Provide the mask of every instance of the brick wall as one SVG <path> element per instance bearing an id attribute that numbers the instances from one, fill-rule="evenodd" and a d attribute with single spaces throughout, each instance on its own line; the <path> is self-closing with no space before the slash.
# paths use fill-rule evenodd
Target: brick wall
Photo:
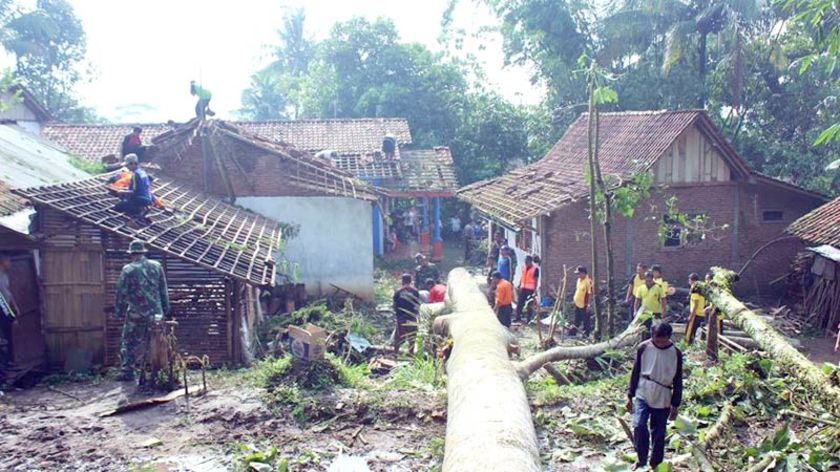
<path id="1" fill-rule="evenodd" d="M 764 184 L 737 184 L 733 182 L 674 187 L 658 191 L 638 206 L 632 219 L 616 216 L 613 227 L 613 242 L 617 280 L 623 285 L 637 262 L 662 265 L 666 279 L 676 286 L 687 286 L 687 276 L 693 271 L 703 275 L 711 266 L 721 266 L 739 269 L 757 247 L 780 236 L 786 225 L 819 204 L 816 199 L 774 185 Z M 588 203 L 584 200 L 567 205 L 546 218 L 542 265 L 546 283 L 556 285 L 562 277 L 562 265 L 572 268 L 580 264 L 591 266 Z M 692 246 L 675 248 L 664 247 L 657 235 L 658 225 L 666 211 L 664 200 L 671 195 L 677 196 L 679 210 L 688 214 L 706 214 L 716 226 L 728 225 L 727 229 L 719 229 L 709 234 L 704 241 Z M 758 258 L 737 288 L 739 292 L 747 294 L 773 295 L 767 283 L 785 273 L 800 243 L 792 240 L 771 247 Z M 762 209 L 783 210 L 784 216 L 781 222 L 767 223 L 761 221 Z M 601 257 L 599 265 L 602 281 L 605 274 L 603 228 L 599 225 L 597 234 Z M 734 209 L 738 203 L 737 244 L 733 247 L 736 215 Z"/>
<path id="2" fill-rule="evenodd" d="M 217 148 L 236 196 L 322 196 L 326 194 L 316 189 L 308 189 L 293 183 L 290 177 L 306 171 L 293 162 L 287 161 L 275 155 L 267 153 L 259 148 L 227 139 L 225 148 Z M 200 142 L 198 137 L 191 146 L 177 155 L 169 154 L 155 159 L 165 174 L 179 181 L 186 181 L 198 189 L 204 189 L 204 168 Z M 210 184 L 209 193 L 227 197 L 228 191 L 215 160 L 211 153 L 210 158 Z M 236 156 L 238 167 L 230 156 Z"/>

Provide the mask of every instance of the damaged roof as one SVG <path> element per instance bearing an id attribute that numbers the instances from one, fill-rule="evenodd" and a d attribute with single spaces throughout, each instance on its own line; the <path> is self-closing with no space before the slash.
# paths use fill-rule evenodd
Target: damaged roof
<path id="1" fill-rule="evenodd" d="M 803 240 L 811 244 L 830 245 L 836 247 L 840 247 L 840 197 L 835 199 L 817 208 L 793 222 L 786 230 L 786 232 Z"/>
<path id="2" fill-rule="evenodd" d="M 167 174 L 174 176 L 183 164 L 182 156 L 190 148 L 200 145 L 199 134 L 205 132 L 215 160 L 213 167 L 222 175 L 252 181 L 254 176 L 246 169 L 247 153 L 243 149 L 257 150 L 258 154 L 278 158 L 280 166 L 262 170 L 275 176 L 280 184 L 298 188 L 317 195 L 348 197 L 372 201 L 377 198 L 372 188 L 349 173 L 335 167 L 330 159 L 319 157 L 298 149 L 286 143 L 274 141 L 246 131 L 235 125 L 221 120 L 200 120 L 194 119 L 184 125 L 161 134 L 154 139 L 156 161 Z M 255 167 L 253 172 L 260 172 Z"/>
<path id="3" fill-rule="evenodd" d="M 424 195 L 451 196 L 457 191 L 458 185 L 450 149 L 445 146 L 439 146 L 429 149 L 402 149 L 399 159 L 385 160 L 378 156 L 341 155 L 330 158 L 336 166 L 382 189 L 392 196 L 407 195 L 420 196 Z"/>
<path id="4" fill-rule="evenodd" d="M 299 149 L 313 153 L 325 150 L 333 150 L 343 154 L 372 154 L 380 152 L 385 134 L 392 134 L 400 145 L 412 143 L 408 122 L 405 118 L 359 118 L 355 119 L 249 121 L 229 122 L 243 131 L 273 141 L 286 143 Z M 142 139 L 147 142 L 174 128 L 165 124 L 127 124 L 103 125 L 46 123 L 41 133 L 48 139 L 66 148 L 71 152 L 91 161 L 99 162 L 103 156 L 119 155 L 123 137 L 131 132 L 134 126 L 143 128 Z"/>
<path id="5" fill-rule="evenodd" d="M 563 136 L 541 160 L 496 178 L 477 182 L 459 189 L 458 196 L 476 207 L 481 211 L 510 225 L 517 226 L 525 220 L 553 211 L 566 203 L 589 195 L 584 171 L 588 161 L 588 114 L 584 113 L 570 127 Z M 648 171 L 686 129 L 696 124 L 717 148 L 736 174 L 744 176 L 749 175 L 749 169 L 743 160 L 720 134 L 704 110 L 681 110 L 673 111 L 599 113 L 599 158 L 603 175 L 617 177 L 619 181 L 630 178 L 636 174 Z"/>
<path id="6" fill-rule="evenodd" d="M 106 189 L 107 176 L 103 175 L 79 181 L 12 191 L 36 204 L 52 208 L 70 217 L 93 225 L 103 230 L 131 239 L 139 239 L 155 249 L 256 286 L 265 286 L 273 284 L 275 273 L 274 251 L 280 248 L 283 235 L 281 224 L 275 221 L 163 178 L 155 179 L 152 186 L 155 195 L 164 201 L 166 209 L 150 208 L 147 216 L 149 223 L 142 223 L 112 208 L 119 200 Z"/>

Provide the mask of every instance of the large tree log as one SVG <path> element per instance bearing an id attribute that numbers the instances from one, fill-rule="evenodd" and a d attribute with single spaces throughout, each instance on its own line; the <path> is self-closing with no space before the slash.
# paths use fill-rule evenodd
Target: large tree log
<path id="1" fill-rule="evenodd" d="M 498 471 L 537 472 L 541 470 L 537 440 L 524 387 L 508 357 L 507 346 L 511 339 L 510 334 L 497 320 L 485 297 L 479 289 L 477 281 L 462 268 L 451 270 L 449 275 L 448 295 L 455 314 L 438 317 L 435 321 L 435 330 L 442 334 L 447 331 L 454 340 L 452 353 L 447 363 L 448 414 L 443 472 Z"/>
<path id="2" fill-rule="evenodd" d="M 737 280 L 737 274 L 729 270 L 721 268 L 713 268 L 715 275 L 711 283 L 700 285 L 701 292 L 712 303 L 730 320 L 753 339 L 775 362 L 791 376 L 796 378 L 812 391 L 816 393 L 826 406 L 836 412 L 840 412 L 840 388 L 833 386 L 829 378 L 814 364 L 788 343 L 782 335 L 766 322 L 764 318 L 749 309 L 731 293 L 731 284 Z"/>
<path id="3" fill-rule="evenodd" d="M 646 327 L 635 319 L 622 333 L 606 341 L 594 344 L 582 346 L 559 346 L 534 355 L 516 364 L 517 372 L 521 379 L 525 380 L 532 374 L 547 364 L 564 360 L 593 358 L 603 354 L 610 349 L 619 349 L 637 344 Z"/>

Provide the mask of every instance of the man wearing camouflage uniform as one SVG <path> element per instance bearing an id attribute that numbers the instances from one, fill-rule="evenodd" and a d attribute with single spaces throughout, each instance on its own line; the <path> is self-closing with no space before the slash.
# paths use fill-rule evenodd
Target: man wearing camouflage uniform
<path id="1" fill-rule="evenodd" d="M 116 286 L 116 317 L 125 316 L 120 349 L 121 363 L 121 371 L 120 380 L 129 381 L 134 380 L 134 368 L 138 359 L 143 360 L 148 349 L 149 337 L 149 327 L 155 316 L 168 314 L 170 307 L 165 276 L 161 263 L 145 258 L 146 250 L 142 242 L 134 240 L 130 243 L 128 251 L 132 258 L 132 262 L 124 266 Z"/>

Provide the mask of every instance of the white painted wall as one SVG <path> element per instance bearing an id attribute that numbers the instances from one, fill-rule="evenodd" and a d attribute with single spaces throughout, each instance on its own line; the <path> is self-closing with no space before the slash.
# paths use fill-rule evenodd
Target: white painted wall
<path id="1" fill-rule="evenodd" d="M 315 296 L 325 296 L 333 293 L 332 283 L 368 301 L 373 301 L 373 260 L 372 207 L 370 203 L 361 200 L 339 197 L 238 197 L 236 203 L 246 208 L 281 222 L 300 225 L 299 235 L 288 242 L 286 248 L 286 256 L 291 262 L 300 264 L 301 282 L 306 284 L 307 292 Z"/>

